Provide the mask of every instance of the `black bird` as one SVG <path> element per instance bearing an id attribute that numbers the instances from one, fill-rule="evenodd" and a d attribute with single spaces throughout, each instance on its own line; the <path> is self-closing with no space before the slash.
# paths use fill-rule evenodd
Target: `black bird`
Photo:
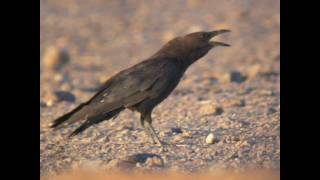
<path id="1" fill-rule="evenodd" d="M 69 137 L 73 136 L 83 131 L 92 125 L 116 117 L 122 111 L 127 108 L 133 111 L 138 111 L 141 115 L 140 121 L 147 134 L 151 137 L 153 143 L 157 143 L 163 146 L 151 124 L 152 124 L 151 114 L 154 107 L 165 99 L 174 89 L 178 84 L 181 78 L 188 67 L 196 61 L 205 55 L 213 48 L 217 46 L 230 46 L 222 42 L 210 41 L 211 38 L 222 33 L 230 32 L 230 30 L 218 30 L 209 32 L 196 32 L 180 37 L 175 38 L 167 43 L 157 52 L 149 58 L 129 68 L 119 72 L 104 83 L 100 91 L 89 100 L 81 104 L 73 110 L 57 119 L 51 124 L 50 128 L 59 128 L 73 123 L 79 121 L 83 121 L 82 125 L 69 135 Z"/>

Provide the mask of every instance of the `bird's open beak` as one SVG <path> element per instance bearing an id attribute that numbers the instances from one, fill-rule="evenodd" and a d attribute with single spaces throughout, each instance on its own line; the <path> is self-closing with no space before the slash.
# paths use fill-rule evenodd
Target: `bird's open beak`
<path id="1" fill-rule="evenodd" d="M 223 30 L 218 30 L 209 32 L 210 34 L 210 39 L 220 34 L 227 33 L 227 32 L 231 32 L 232 31 L 225 29 L 221 29 Z M 209 44 L 213 46 L 231 46 L 228 44 L 216 41 L 209 41 Z"/>

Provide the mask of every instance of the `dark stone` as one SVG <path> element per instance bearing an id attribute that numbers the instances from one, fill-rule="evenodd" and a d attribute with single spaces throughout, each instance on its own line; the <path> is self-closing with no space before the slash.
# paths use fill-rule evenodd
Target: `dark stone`
<path id="1" fill-rule="evenodd" d="M 46 103 L 42 101 L 40 101 L 40 107 L 47 107 Z"/>
<path id="2" fill-rule="evenodd" d="M 277 112 L 277 110 L 271 107 L 271 108 L 268 109 L 268 114 L 272 114 Z"/>
<path id="3" fill-rule="evenodd" d="M 160 159 L 162 159 L 159 155 L 150 153 L 137 153 L 139 154 L 135 154 L 127 157 L 125 161 L 124 159 L 124 161 L 132 163 L 145 163 L 148 158 L 151 158 L 156 157 Z"/>
<path id="4" fill-rule="evenodd" d="M 224 111 L 222 107 L 217 107 L 215 112 L 214 115 L 221 115 Z"/>
<path id="5" fill-rule="evenodd" d="M 60 100 L 62 101 L 75 102 L 76 98 L 72 93 L 65 91 L 56 91 L 55 94 L 59 99 Z"/>
<path id="6" fill-rule="evenodd" d="M 172 133 L 178 134 L 182 133 L 182 130 L 179 128 L 171 128 Z"/>
<path id="7" fill-rule="evenodd" d="M 242 75 L 242 73 L 238 71 L 234 71 L 236 70 L 232 71 L 231 72 L 231 77 L 230 77 L 232 82 L 240 83 L 244 82 L 247 78 L 246 76 Z"/>

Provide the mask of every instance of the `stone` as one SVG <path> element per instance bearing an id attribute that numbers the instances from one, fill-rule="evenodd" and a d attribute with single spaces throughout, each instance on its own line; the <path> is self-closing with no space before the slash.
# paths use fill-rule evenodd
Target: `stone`
<path id="1" fill-rule="evenodd" d="M 244 82 L 247 78 L 248 77 L 244 75 L 240 72 L 235 70 L 232 70 L 231 72 L 223 74 L 218 77 L 220 82 L 223 83 L 228 83 L 233 82 L 240 83 Z"/>
<path id="2" fill-rule="evenodd" d="M 211 101 L 208 103 L 203 104 L 200 108 L 200 114 L 203 115 L 211 115 L 211 114 L 215 115 L 219 115 L 223 113 L 223 108 L 215 103 L 212 103 Z"/>
<path id="3" fill-rule="evenodd" d="M 182 135 L 182 137 L 187 138 L 192 138 L 192 134 L 193 135 L 191 131 L 184 131 Z"/>
<path id="4" fill-rule="evenodd" d="M 245 81 L 245 80 L 248 78 L 241 73 L 241 72 L 233 70 L 232 72 L 231 70 L 230 77 L 231 82 L 241 83 Z"/>
<path id="5" fill-rule="evenodd" d="M 147 167 L 162 167 L 164 166 L 164 162 L 163 161 L 160 157 L 154 156 L 155 157 L 151 157 L 147 159 L 145 163 Z"/>
<path id="6" fill-rule="evenodd" d="M 75 102 L 76 98 L 73 94 L 67 91 L 56 91 L 54 92 L 60 102 L 61 101 Z"/>
<path id="7" fill-rule="evenodd" d="M 206 137 L 206 140 L 205 140 L 207 144 L 213 144 L 217 142 L 217 140 L 214 135 L 215 134 L 211 133 Z"/>
<path id="8" fill-rule="evenodd" d="M 70 61 L 70 57 L 67 49 L 63 48 L 59 48 L 54 46 L 50 46 L 45 52 L 43 59 L 43 63 L 46 68 L 50 70 L 58 71 L 60 70 Z"/>
<path id="9" fill-rule="evenodd" d="M 50 107 L 54 104 L 58 102 L 59 102 L 59 98 L 53 93 L 55 92 L 49 91 L 48 92 L 47 91 L 43 97 L 42 96 L 42 100 L 46 105 L 46 106 Z"/>
<path id="10" fill-rule="evenodd" d="M 182 131 L 181 128 L 171 128 L 171 132 L 175 134 L 179 134 L 183 132 Z"/>
<path id="11" fill-rule="evenodd" d="M 214 115 L 218 116 L 216 115 L 221 115 L 224 111 L 222 107 L 221 106 L 217 106 L 219 107 L 216 107 L 214 114 Z"/>
<path id="12" fill-rule="evenodd" d="M 270 114 L 268 115 L 273 114 L 277 112 L 277 110 L 271 107 L 268 109 L 267 115 L 268 114 Z"/>

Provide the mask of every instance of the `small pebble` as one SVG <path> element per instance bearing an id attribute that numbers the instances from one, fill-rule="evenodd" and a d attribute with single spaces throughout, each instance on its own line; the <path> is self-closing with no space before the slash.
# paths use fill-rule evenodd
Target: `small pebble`
<path id="1" fill-rule="evenodd" d="M 64 66 L 70 61 L 70 57 L 67 49 L 63 48 L 58 48 L 54 46 L 50 46 L 46 51 L 44 55 L 43 60 L 44 65 L 47 69 L 56 71 L 61 70 L 63 66 Z"/>
<path id="2" fill-rule="evenodd" d="M 51 106 L 59 101 L 59 99 L 52 91 L 48 91 L 42 98 L 43 102 L 45 103 L 47 107 L 51 107 Z"/>
<path id="3" fill-rule="evenodd" d="M 234 82 L 241 83 L 243 82 L 248 78 L 241 73 L 242 72 L 236 71 L 231 71 L 230 76 L 231 83 L 232 82 Z"/>
<path id="4" fill-rule="evenodd" d="M 248 78 L 240 72 L 235 70 L 234 70 L 228 73 L 223 74 L 219 76 L 219 81 L 222 83 L 228 83 L 232 82 L 241 83 L 243 82 Z"/>
<path id="5" fill-rule="evenodd" d="M 76 98 L 72 93 L 65 91 L 55 91 L 55 95 L 58 97 L 59 101 L 62 101 L 75 102 Z"/>
<path id="6" fill-rule="evenodd" d="M 183 133 L 181 132 L 183 131 L 179 128 L 171 128 L 172 133 L 177 134 Z"/>
<path id="7" fill-rule="evenodd" d="M 217 141 L 213 133 L 210 133 L 206 138 L 206 143 L 209 144 L 213 144 L 217 142 Z"/>
<path id="8" fill-rule="evenodd" d="M 150 158 L 148 158 L 145 163 L 147 163 L 145 164 L 149 167 L 153 167 L 157 166 L 158 167 L 162 167 L 164 164 L 163 160 L 160 158 L 156 156 Z"/>
<path id="9" fill-rule="evenodd" d="M 224 111 L 222 107 L 218 106 L 219 107 L 216 107 L 214 115 L 221 115 Z"/>
<path id="10" fill-rule="evenodd" d="M 277 112 L 277 110 L 271 107 L 268 109 L 268 114 L 273 114 Z"/>
<path id="11" fill-rule="evenodd" d="M 182 136 L 185 138 L 192 138 L 192 132 L 188 131 L 184 131 L 186 132 L 183 132 Z"/>

